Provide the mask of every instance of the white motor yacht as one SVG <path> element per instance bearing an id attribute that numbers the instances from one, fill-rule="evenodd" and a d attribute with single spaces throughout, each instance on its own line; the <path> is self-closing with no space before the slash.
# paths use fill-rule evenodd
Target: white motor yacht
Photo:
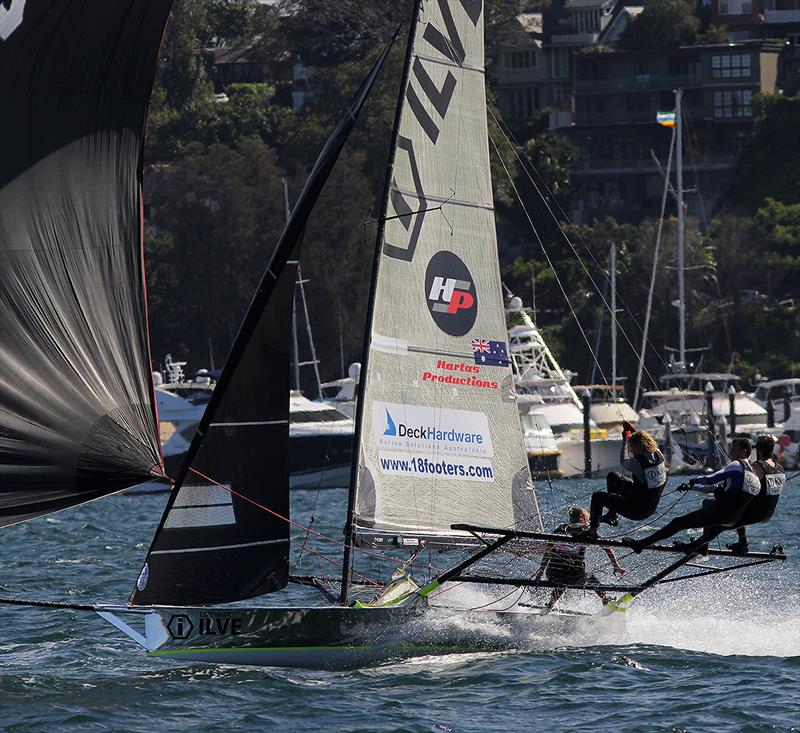
<path id="1" fill-rule="evenodd" d="M 583 409 L 581 401 L 570 383 L 571 374 L 565 373 L 556 361 L 518 297 L 511 297 L 507 313 L 519 316 L 523 322 L 508 329 L 509 353 L 513 365 L 517 397 L 526 403 L 528 413 L 535 410 L 547 423 L 552 431 L 559 451 L 558 470 L 562 476 L 581 476 L 585 470 Z M 620 470 L 621 432 L 611 432 L 598 426 L 590 415 L 590 437 L 593 474 L 605 475 L 612 470 Z M 529 461 L 536 461 L 537 457 L 529 453 Z"/>
<path id="2" fill-rule="evenodd" d="M 331 403 L 325 400 L 311 401 L 295 390 L 289 394 L 290 414 L 289 451 L 290 489 L 315 489 L 343 487 L 347 485 L 351 463 L 354 420 L 338 408 L 346 402 L 342 399 Z M 174 476 L 181 466 L 215 386 L 215 373 L 200 369 L 191 377 L 186 377 L 183 370 L 186 362 L 175 362 L 168 356 L 166 360 L 166 383 L 159 372 L 154 372 L 155 393 L 161 432 L 163 456 L 167 475 Z M 154 483 L 145 487 L 137 487 L 136 491 L 164 490 L 166 485 Z"/>

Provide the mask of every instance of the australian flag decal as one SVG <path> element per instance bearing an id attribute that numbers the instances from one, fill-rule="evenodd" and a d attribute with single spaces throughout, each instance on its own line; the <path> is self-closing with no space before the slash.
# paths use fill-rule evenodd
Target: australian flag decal
<path id="1" fill-rule="evenodd" d="M 509 361 L 505 341 L 495 341 L 479 339 L 473 339 L 471 345 L 473 352 L 475 363 L 484 366 L 509 366 Z"/>

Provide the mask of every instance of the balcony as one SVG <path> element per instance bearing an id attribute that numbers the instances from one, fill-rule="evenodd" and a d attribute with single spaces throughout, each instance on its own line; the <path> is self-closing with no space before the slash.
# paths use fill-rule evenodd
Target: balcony
<path id="1" fill-rule="evenodd" d="M 790 10 L 765 10 L 764 12 L 765 24 L 783 24 L 796 23 L 800 22 L 800 9 L 792 9 Z"/>
<path id="2" fill-rule="evenodd" d="M 594 45 L 597 41 L 599 37 L 599 32 L 595 31 L 596 32 L 564 33 L 553 34 L 551 37 L 551 44 L 565 46 L 583 46 Z"/>
<path id="3" fill-rule="evenodd" d="M 591 175 L 596 174 L 601 176 L 652 173 L 658 172 L 653 159 L 617 158 L 609 158 L 607 159 L 579 159 L 576 166 L 576 175 Z M 685 157 L 685 165 L 693 170 L 716 171 L 732 169 L 737 160 L 738 155 L 734 153 L 721 153 L 708 155 Z"/>
<path id="4" fill-rule="evenodd" d="M 702 86 L 704 82 L 701 74 L 662 75 L 641 74 L 605 79 L 575 79 L 575 94 L 584 94 L 618 92 L 625 93 L 646 90 L 671 90 L 682 88 Z M 716 82 L 730 82 L 730 80 L 709 80 L 705 83 L 710 84 Z"/>

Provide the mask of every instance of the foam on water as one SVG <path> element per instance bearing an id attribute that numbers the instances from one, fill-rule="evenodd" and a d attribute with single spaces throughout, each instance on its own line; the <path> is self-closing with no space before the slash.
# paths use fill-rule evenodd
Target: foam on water
<path id="1" fill-rule="evenodd" d="M 561 623 L 553 623 L 554 617 L 531 617 L 529 623 L 516 625 L 513 641 L 529 651 L 611 645 L 653 645 L 720 655 L 800 657 L 800 594 L 795 590 L 783 593 L 780 585 L 768 585 L 750 576 L 677 583 L 638 597 L 625 614 L 599 615 L 587 617 L 560 617 Z M 440 600 L 447 599 L 447 606 L 487 611 L 510 610 L 526 613 L 527 608 L 516 603 L 528 601 L 528 596 L 517 591 L 504 598 L 490 594 L 474 586 L 458 586 L 448 591 Z M 484 633 L 487 637 L 509 637 L 512 633 L 507 626 L 488 613 L 485 618 L 477 613 L 469 615 L 456 614 L 437 623 L 459 626 L 467 631 Z M 581 594 L 564 607 L 594 614 L 600 610 L 599 602 L 592 594 Z"/>

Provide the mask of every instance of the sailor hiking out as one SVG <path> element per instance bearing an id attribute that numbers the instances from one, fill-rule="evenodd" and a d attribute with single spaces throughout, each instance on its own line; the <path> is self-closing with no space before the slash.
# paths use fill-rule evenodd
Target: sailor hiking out
<path id="1" fill-rule="evenodd" d="M 598 585 L 599 581 L 594 574 L 586 574 L 585 557 L 587 546 L 569 541 L 565 542 L 551 542 L 546 545 L 540 566 L 533 579 L 538 582 L 546 572 L 547 580 L 564 586 L 554 588 L 545 606 L 550 610 L 568 587 L 579 588 L 587 585 Z M 569 510 L 569 523 L 561 524 L 555 529 L 554 534 L 562 534 L 574 538 L 591 536 L 589 529 L 589 513 L 585 508 L 574 507 Z M 615 574 L 621 576 L 625 571 L 618 561 L 612 548 L 602 547 L 611 562 Z M 604 603 L 608 603 L 611 599 L 601 590 L 594 590 Z"/>
<path id="2" fill-rule="evenodd" d="M 667 471 L 665 461 L 653 438 L 646 431 L 635 431 L 629 422 L 623 421 L 623 440 L 620 456 L 620 461 L 624 469 L 631 472 L 630 478 L 616 472 L 610 472 L 607 477 L 607 491 L 594 492 L 591 500 L 590 531 L 595 537 L 597 527 L 601 521 L 616 526 L 619 515 L 636 520 L 646 519 L 654 514 L 658 506 L 662 492 L 667 480 Z M 609 510 L 601 517 L 604 506 Z"/>
<path id="3" fill-rule="evenodd" d="M 732 460 L 725 468 L 706 476 L 697 477 L 677 488 L 682 491 L 694 490 L 714 494 L 714 497 L 703 501 L 701 508 L 673 519 L 666 526 L 646 537 L 638 540 L 628 538 L 624 539 L 637 553 L 661 540 L 668 538 L 680 531 L 693 528 L 703 528 L 704 532 L 700 539 L 684 547 L 691 549 L 701 547 L 725 529 L 735 528 L 740 521 L 746 508 L 759 493 L 761 485 L 748 458 L 751 452 L 751 441 L 746 438 L 737 438 L 732 441 L 730 455 Z"/>
<path id="4" fill-rule="evenodd" d="M 736 527 L 738 535 L 737 541 L 728 544 L 727 548 L 737 553 L 748 553 L 748 544 L 746 526 L 766 522 L 771 519 L 775 511 L 786 480 L 783 468 L 779 465 L 773 456 L 776 442 L 772 436 L 763 435 L 756 440 L 756 453 L 757 459 L 753 465 L 753 470 L 760 483 L 760 491 L 746 507 Z"/>

